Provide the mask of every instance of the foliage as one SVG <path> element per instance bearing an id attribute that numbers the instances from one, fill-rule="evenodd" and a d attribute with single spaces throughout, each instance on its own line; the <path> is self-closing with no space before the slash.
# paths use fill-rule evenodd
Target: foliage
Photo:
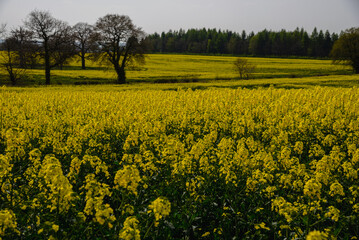
<path id="1" fill-rule="evenodd" d="M 350 65 L 353 69 L 354 72 L 358 74 L 359 72 L 359 28 L 351 28 L 342 33 L 339 39 L 335 43 L 331 52 L 331 56 L 334 62 L 337 63 L 342 63 Z"/>
<path id="2" fill-rule="evenodd" d="M 252 32 L 248 34 L 244 31 L 241 33 L 211 29 L 204 29 L 190 29 L 186 31 L 182 29 L 178 31 L 172 31 L 150 34 L 147 38 L 150 45 L 150 51 L 156 53 L 160 52 L 181 53 L 196 53 L 219 54 L 239 54 L 246 55 L 250 54 L 260 56 L 298 56 L 321 57 L 327 57 L 333 44 L 337 40 L 338 35 L 334 33 L 330 35 L 329 31 L 319 31 L 315 28 L 310 36 L 304 29 L 297 28 L 293 31 L 282 30 L 277 32 L 265 30 L 261 31 L 256 34 Z"/>
<path id="3" fill-rule="evenodd" d="M 280 238 L 317 239 L 321 237 L 348 239 L 359 235 L 358 223 L 359 197 L 358 177 L 359 165 L 359 89 L 320 88 L 288 90 L 271 88 L 254 90 L 246 89 L 213 89 L 198 91 L 122 90 L 117 86 L 98 87 L 28 88 L 0 88 L 0 233 L 2 238 L 63 239 L 93 238 L 154 239 L 233 239 L 267 239 Z"/>

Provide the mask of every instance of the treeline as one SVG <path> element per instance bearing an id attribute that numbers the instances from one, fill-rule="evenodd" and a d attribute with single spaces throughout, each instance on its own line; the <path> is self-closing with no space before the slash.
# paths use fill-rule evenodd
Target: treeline
<path id="1" fill-rule="evenodd" d="M 151 52 L 156 53 L 189 53 L 212 54 L 227 54 L 244 55 L 267 56 L 296 56 L 319 57 L 328 57 L 334 43 L 339 37 L 335 32 L 331 34 L 328 30 L 324 32 L 315 28 L 311 34 L 302 29 L 297 28 L 293 31 L 288 31 L 284 30 L 278 31 L 274 31 L 264 30 L 255 34 L 252 32 L 248 34 L 244 31 L 241 33 L 211 29 L 190 29 L 186 31 L 182 29 L 175 31 L 162 32 L 161 34 L 155 33 L 147 36 L 147 41 Z"/>

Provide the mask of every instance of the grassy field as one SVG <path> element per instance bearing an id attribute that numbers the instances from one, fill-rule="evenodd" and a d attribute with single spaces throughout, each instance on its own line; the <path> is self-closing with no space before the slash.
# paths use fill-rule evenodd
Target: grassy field
<path id="1" fill-rule="evenodd" d="M 246 81 L 240 80 L 238 75 L 233 68 L 233 63 L 236 57 L 221 56 L 179 55 L 163 54 L 151 54 L 147 56 L 146 65 L 138 67 L 129 67 L 127 71 L 128 83 L 162 83 L 193 82 L 206 82 L 205 86 L 217 85 L 219 81 L 230 81 L 223 85 L 247 86 L 278 85 L 282 86 L 287 84 L 296 86 L 311 85 L 316 82 L 320 85 L 336 85 L 353 86 L 358 84 L 357 78 L 352 76 L 341 76 L 351 74 L 350 68 L 339 65 L 333 65 L 330 60 L 292 59 L 266 58 L 247 58 L 249 61 L 257 66 L 254 76 L 255 80 Z M 88 70 L 80 70 L 80 62 L 73 60 L 69 66 L 65 66 L 63 70 L 56 69 L 52 70 L 52 84 L 92 84 L 115 83 L 116 76 L 113 70 L 88 61 Z M 40 85 L 44 83 L 44 70 L 41 69 L 27 70 L 27 79 L 19 83 L 22 85 Z M 2 75 L 0 84 L 8 83 Z M 341 75 L 337 77 L 332 77 L 335 75 Z"/>

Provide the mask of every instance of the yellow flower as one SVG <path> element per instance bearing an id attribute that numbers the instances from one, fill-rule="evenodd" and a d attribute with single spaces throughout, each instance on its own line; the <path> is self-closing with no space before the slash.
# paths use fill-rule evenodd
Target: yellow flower
<path id="1" fill-rule="evenodd" d="M 36 226 L 39 226 L 41 222 L 40 217 L 38 216 L 36 216 Z"/>
<path id="2" fill-rule="evenodd" d="M 4 236 L 7 229 L 17 232 L 16 229 L 17 226 L 16 217 L 12 210 L 5 209 L 0 211 L 0 236 Z"/>
<path id="3" fill-rule="evenodd" d="M 124 188 L 137 195 L 137 188 L 141 179 L 140 174 L 137 168 L 133 165 L 127 165 L 121 170 L 117 171 L 114 182 L 116 185 Z"/>
<path id="4" fill-rule="evenodd" d="M 340 212 L 338 209 L 332 206 L 329 206 L 329 210 L 328 211 L 325 215 L 325 217 L 331 218 L 333 221 L 337 221 L 339 220 Z"/>
<path id="5" fill-rule="evenodd" d="M 322 188 L 322 184 L 318 182 L 318 181 L 314 179 L 311 179 L 305 183 L 304 188 L 304 195 L 311 197 L 309 198 L 313 198 L 315 197 L 320 198 L 321 188 Z"/>
<path id="6" fill-rule="evenodd" d="M 138 228 L 138 221 L 135 216 L 134 218 L 133 216 L 131 217 L 127 217 L 124 223 L 124 227 L 122 229 L 119 234 L 119 238 L 125 240 L 140 240 L 140 231 Z"/>
<path id="7" fill-rule="evenodd" d="M 352 208 L 355 213 L 359 213 L 359 203 L 358 203 L 354 205 L 353 206 Z"/>
<path id="8" fill-rule="evenodd" d="M 280 215 L 284 216 L 287 222 L 292 222 L 293 220 L 292 215 L 298 213 L 299 210 L 297 206 L 295 206 L 291 203 L 286 201 L 283 197 L 277 197 L 276 199 L 272 200 L 272 210 L 274 210 L 280 214 Z"/>
<path id="9" fill-rule="evenodd" d="M 344 196 L 345 194 L 343 188 L 343 187 L 340 183 L 336 182 L 337 183 L 333 183 L 330 187 L 330 195 L 332 196 L 337 195 Z"/>
<path id="10" fill-rule="evenodd" d="M 270 228 L 266 227 L 264 222 L 263 222 L 259 224 L 255 224 L 254 228 L 255 226 L 255 229 L 259 230 L 260 229 L 270 230 Z"/>
<path id="11" fill-rule="evenodd" d="M 303 147 L 304 149 L 303 142 L 299 141 L 295 143 L 294 150 L 297 154 L 302 154 L 303 152 Z"/>
<path id="12" fill-rule="evenodd" d="M 160 197 L 155 200 L 149 205 L 149 209 L 154 213 L 155 219 L 155 225 L 158 226 L 158 221 L 163 218 L 169 215 L 171 210 L 171 204 L 167 199 Z"/>
<path id="13" fill-rule="evenodd" d="M 200 237 L 205 237 L 210 235 L 210 232 L 207 232 L 201 235 L 203 236 Z"/>
<path id="14" fill-rule="evenodd" d="M 306 235 L 306 240 L 326 240 L 328 238 L 328 234 L 327 233 L 315 230 L 310 232 L 309 232 L 307 236 Z"/>
<path id="15" fill-rule="evenodd" d="M 263 208 L 258 208 L 257 207 L 256 212 L 259 212 L 265 209 Z"/>
<path id="16" fill-rule="evenodd" d="M 53 224 L 52 227 L 52 228 L 56 233 L 59 229 L 59 225 Z"/>
<path id="17" fill-rule="evenodd" d="M 77 216 L 83 221 L 86 221 L 86 217 L 84 213 L 82 212 L 78 212 Z"/>
<path id="18" fill-rule="evenodd" d="M 96 217 L 96 221 L 102 225 L 107 221 L 108 221 L 112 222 L 116 220 L 116 219 L 113 213 L 113 209 L 111 208 L 109 204 L 102 204 L 96 208 L 96 212 L 95 217 Z"/>
<path id="19" fill-rule="evenodd" d="M 83 212 L 88 216 L 95 215 L 95 221 L 102 225 L 106 222 L 112 222 L 116 220 L 115 215 L 114 217 L 113 210 L 109 204 L 104 204 L 103 199 L 107 196 L 111 196 L 110 188 L 107 184 L 101 183 L 96 180 L 94 174 L 88 174 L 86 177 L 86 182 L 85 189 L 87 190 L 86 197 L 86 203 L 85 208 Z"/>
<path id="20" fill-rule="evenodd" d="M 131 215 L 135 214 L 134 213 L 134 207 L 132 205 L 126 204 L 123 208 L 121 214 L 124 215 L 127 213 Z"/>
<path id="21" fill-rule="evenodd" d="M 67 178 L 63 174 L 62 167 L 60 161 L 51 155 L 47 155 L 44 160 L 42 164 L 41 168 L 39 172 L 39 177 L 44 179 L 45 186 L 41 186 L 47 194 L 49 202 L 52 204 L 47 207 L 52 211 L 59 208 L 60 213 L 67 212 L 71 206 L 71 202 L 75 199 L 74 193 L 72 189 L 72 186 Z"/>

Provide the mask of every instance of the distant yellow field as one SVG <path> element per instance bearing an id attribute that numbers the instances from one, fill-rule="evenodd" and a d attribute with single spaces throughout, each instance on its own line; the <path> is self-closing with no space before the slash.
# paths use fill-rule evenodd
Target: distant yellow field
<path id="1" fill-rule="evenodd" d="M 146 64 L 142 66 L 129 66 L 126 73 L 128 82 L 157 82 L 161 83 L 172 82 L 189 82 L 227 80 L 239 80 L 239 76 L 234 70 L 233 63 L 236 57 L 224 56 L 181 55 L 165 54 L 149 54 L 146 58 Z M 317 76 L 352 74 L 350 69 L 341 65 L 335 65 L 329 60 L 293 59 L 269 58 L 246 58 L 257 67 L 253 76 L 255 79 L 282 78 L 295 78 Z M 88 70 L 81 70 L 79 61 L 73 60 L 69 66 L 65 66 L 63 70 L 55 69 L 51 70 L 52 76 L 52 83 L 57 84 L 107 83 L 115 82 L 116 75 L 111 66 L 105 67 L 98 63 L 87 61 Z M 43 84 L 44 80 L 44 70 L 41 69 L 27 70 L 27 79 L 22 82 L 26 85 L 37 84 Z M 0 81 L 6 82 L 5 76 L 0 77 Z"/>
<path id="2" fill-rule="evenodd" d="M 151 54 L 146 56 L 146 65 L 142 66 L 135 70 L 131 70 L 131 67 L 127 72 L 127 76 L 129 80 L 136 81 L 149 81 L 165 79 L 170 80 L 197 80 L 215 80 L 238 79 L 238 75 L 233 68 L 233 63 L 236 57 L 222 56 L 181 55 L 163 54 Z M 348 73 L 348 68 L 337 65 L 333 65 L 330 60 L 290 59 L 268 58 L 245 58 L 258 67 L 254 77 L 259 78 L 291 76 L 310 76 Z M 69 72 L 65 75 L 62 71 L 57 71 L 53 73 L 59 76 L 67 76 L 73 74 L 80 75 L 84 77 L 93 78 L 97 76 L 100 78 L 114 78 L 114 71 L 103 72 L 101 69 L 94 73 L 92 69 L 91 71 Z M 79 62 L 71 64 L 75 66 L 80 66 Z M 90 63 L 90 66 L 96 66 L 96 64 Z"/>

